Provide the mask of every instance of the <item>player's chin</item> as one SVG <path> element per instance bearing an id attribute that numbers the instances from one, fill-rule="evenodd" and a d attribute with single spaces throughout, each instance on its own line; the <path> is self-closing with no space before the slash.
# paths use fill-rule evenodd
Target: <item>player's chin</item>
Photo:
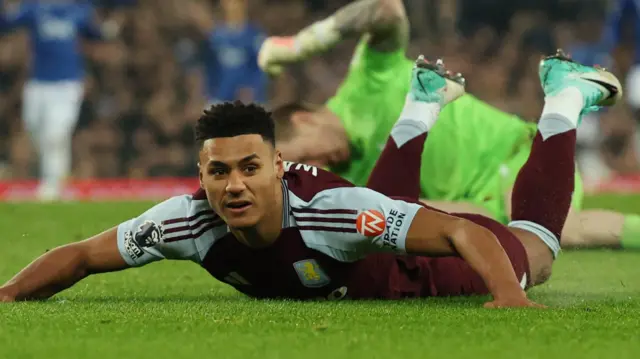
<path id="1" fill-rule="evenodd" d="M 248 210 L 241 213 L 225 211 L 226 222 L 229 227 L 237 229 L 241 229 L 255 227 L 259 221 L 260 217 L 251 210 Z"/>
<path id="2" fill-rule="evenodd" d="M 256 227 L 258 223 L 258 221 L 250 219 L 233 219 L 227 221 L 227 225 L 232 229 L 241 230 L 245 230 L 252 229 Z"/>

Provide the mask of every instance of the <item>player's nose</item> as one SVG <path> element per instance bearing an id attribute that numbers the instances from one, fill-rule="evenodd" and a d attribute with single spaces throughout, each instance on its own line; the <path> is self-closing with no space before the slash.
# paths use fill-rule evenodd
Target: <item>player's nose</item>
<path id="1" fill-rule="evenodd" d="M 246 189 L 246 185 L 243 177 L 235 171 L 232 171 L 228 177 L 227 184 L 225 189 L 227 193 L 237 194 L 242 192 Z"/>

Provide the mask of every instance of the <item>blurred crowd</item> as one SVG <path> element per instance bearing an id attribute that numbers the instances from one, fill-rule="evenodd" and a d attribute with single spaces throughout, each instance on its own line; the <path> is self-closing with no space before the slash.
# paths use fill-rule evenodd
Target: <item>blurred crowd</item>
<path id="1" fill-rule="evenodd" d="M 124 27 L 117 41 L 110 43 L 83 43 L 87 61 L 86 92 L 73 142 L 73 178 L 110 177 L 187 176 L 195 174 L 192 125 L 208 102 L 203 64 L 211 59 L 207 52 L 206 25 L 223 25 L 229 15 L 217 1 L 171 0 L 137 0 L 133 6 L 97 5 L 100 19 L 118 18 Z M 541 111 L 542 99 L 536 66 L 541 56 L 562 47 L 604 65 L 614 66 L 614 72 L 623 77 L 632 62 L 633 39 L 623 41 L 613 50 L 599 48 L 609 1 L 599 0 L 405 0 L 412 25 L 412 40 L 408 56 L 422 53 L 431 57 L 444 57 L 449 67 L 465 73 L 468 83 L 468 91 L 493 105 L 534 121 Z M 0 178 L 34 178 L 37 174 L 37 158 L 21 120 L 22 87 L 28 75 L 29 54 L 28 33 L 18 32 L 0 36 Z M 613 110 L 599 115 L 599 119 L 583 130 L 584 170 L 596 178 L 606 172 L 627 173 L 638 171 L 635 134 L 638 125 L 627 106 L 619 106 Z M 346 71 L 356 39 L 344 42 L 327 54 L 290 68 L 281 77 L 267 81 L 267 107 L 297 98 L 321 104 L 333 94 Z M 267 35 L 293 34 L 305 26 L 330 14 L 350 1 L 342 0 L 248 0 L 248 19 Z M 248 101 L 254 100 L 252 93 L 239 91 L 236 97 Z"/>

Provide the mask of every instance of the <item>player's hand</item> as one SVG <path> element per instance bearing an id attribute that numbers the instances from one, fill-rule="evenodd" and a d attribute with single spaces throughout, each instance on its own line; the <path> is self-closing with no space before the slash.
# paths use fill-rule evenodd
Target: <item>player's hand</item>
<path id="1" fill-rule="evenodd" d="M 14 296 L 7 293 L 5 293 L 5 291 L 1 289 L 0 290 L 0 303 L 16 302 L 14 301 L 16 301 Z"/>
<path id="2" fill-rule="evenodd" d="M 261 46 L 258 56 L 258 65 L 263 71 L 271 76 L 277 76 L 281 74 L 283 70 L 283 65 L 280 58 L 293 52 L 294 41 L 293 37 L 280 37 L 272 36 L 265 39 Z"/>
<path id="3" fill-rule="evenodd" d="M 15 298 L 8 296 L 0 296 L 0 303 L 6 303 L 15 302 Z"/>

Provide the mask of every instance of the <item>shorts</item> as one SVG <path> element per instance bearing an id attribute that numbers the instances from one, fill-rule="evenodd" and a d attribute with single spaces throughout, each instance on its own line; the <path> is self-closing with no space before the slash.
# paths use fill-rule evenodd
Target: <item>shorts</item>
<path id="1" fill-rule="evenodd" d="M 485 295 L 489 293 L 484 281 L 471 267 L 466 261 L 459 257 L 432 257 L 410 256 L 397 256 L 397 266 L 390 279 L 390 290 L 389 297 L 397 298 L 404 297 L 439 297 Z M 467 219 L 488 229 L 495 234 L 508 256 L 523 288 L 528 288 L 530 284 L 530 274 L 528 258 L 524 247 L 518 238 L 505 226 L 494 220 L 483 216 L 472 214 L 453 214 L 459 217 Z"/>
<path id="2" fill-rule="evenodd" d="M 66 141 L 72 135 L 79 117 L 84 94 L 83 82 L 75 81 L 41 82 L 33 80 L 26 83 L 23 90 L 23 101 L 22 116 L 27 129 L 35 139 L 44 143 L 61 139 Z"/>

